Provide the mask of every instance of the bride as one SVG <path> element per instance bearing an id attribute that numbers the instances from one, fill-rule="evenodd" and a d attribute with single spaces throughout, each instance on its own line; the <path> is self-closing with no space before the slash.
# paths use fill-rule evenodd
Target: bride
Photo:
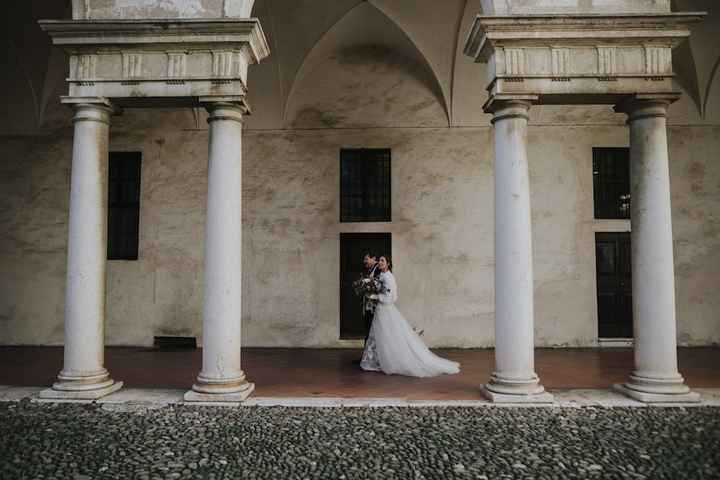
<path id="1" fill-rule="evenodd" d="M 379 279 L 381 284 L 381 293 L 369 296 L 378 302 L 361 361 L 361 369 L 371 371 L 381 371 L 386 374 L 397 374 L 416 377 L 430 377 L 445 374 L 454 374 L 459 372 L 459 364 L 433 354 L 414 331 L 394 304 L 398 296 L 396 280 L 391 271 L 391 259 L 387 256 L 381 256 L 378 265 L 381 272 Z"/>

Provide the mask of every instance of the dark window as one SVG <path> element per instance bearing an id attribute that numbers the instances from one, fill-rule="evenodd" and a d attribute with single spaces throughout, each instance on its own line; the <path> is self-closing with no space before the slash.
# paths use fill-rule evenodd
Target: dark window
<path id="1" fill-rule="evenodd" d="M 341 149 L 341 222 L 391 222 L 391 153 L 389 149 Z"/>
<path id="2" fill-rule="evenodd" d="M 107 252 L 108 260 L 138 260 L 138 255 L 140 191 L 141 152 L 111 152 L 109 158 L 108 213 Z"/>
<path id="3" fill-rule="evenodd" d="M 594 204 L 595 219 L 630 219 L 630 181 L 629 150 L 625 148 L 593 148 L 593 170 Z"/>

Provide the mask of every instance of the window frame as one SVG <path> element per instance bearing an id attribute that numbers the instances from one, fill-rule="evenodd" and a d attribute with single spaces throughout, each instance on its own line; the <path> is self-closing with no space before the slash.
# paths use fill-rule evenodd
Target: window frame
<path id="1" fill-rule="evenodd" d="M 339 158 L 339 188 L 340 198 L 339 223 L 392 223 L 392 150 L 388 148 L 341 148 Z M 387 161 L 387 178 L 382 182 L 374 186 L 367 181 L 368 175 L 363 176 L 364 181 L 359 195 L 346 191 L 344 179 L 344 161 L 359 161 L 363 162 L 374 161 Z M 368 208 L 364 204 L 370 201 L 368 191 L 382 190 L 380 195 L 374 195 L 384 200 L 383 215 L 367 215 Z M 360 198 L 363 204 L 361 208 L 364 214 L 360 215 L 352 211 L 352 207 L 346 206 L 346 201 L 356 197 Z M 350 213 L 345 215 L 346 211 Z"/>
<path id="2" fill-rule="evenodd" d="M 629 148 L 625 147 L 593 147 L 592 152 L 593 198 L 593 218 L 597 220 L 631 220 L 631 203 L 632 199 L 630 195 L 631 191 L 630 154 Z M 608 181 L 606 177 L 604 182 L 597 168 L 597 162 L 610 156 L 614 156 L 613 161 L 622 161 L 627 163 L 627 171 L 626 176 L 620 177 L 620 181 Z M 613 189 L 617 191 L 624 190 L 625 183 L 627 186 L 626 193 L 618 196 L 616 205 L 611 205 L 608 200 Z M 623 214 L 622 204 L 624 195 L 627 195 L 627 213 Z M 616 172 L 621 172 L 621 169 L 616 169 Z"/>

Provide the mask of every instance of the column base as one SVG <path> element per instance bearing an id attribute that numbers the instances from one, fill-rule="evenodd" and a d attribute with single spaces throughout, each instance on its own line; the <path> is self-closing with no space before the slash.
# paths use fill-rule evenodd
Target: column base
<path id="1" fill-rule="evenodd" d="M 198 377 L 196 383 L 192 386 L 192 390 L 185 393 L 184 398 L 185 402 L 243 402 L 251 395 L 255 388 L 254 384 L 247 381 L 244 373 L 240 372 L 236 377 L 228 378 L 214 378 L 206 376 L 201 373 Z"/>
<path id="2" fill-rule="evenodd" d="M 215 393 L 199 392 L 195 390 L 195 384 L 192 390 L 187 391 L 184 395 L 184 402 L 191 402 L 214 403 L 216 402 L 223 403 L 233 403 L 244 402 L 253 392 L 255 388 L 255 383 L 245 383 L 240 390 L 232 392 L 219 392 Z"/>
<path id="3" fill-rule="evenodd" d="M 491 401 L 499 403 L 549 403 L 553 402 L 553 396 L 545 391 L 544 387 L 540 385 L 539 378 L 534 372 L 530 374 L 520 376 L 512 375 L 506 375 L 496 372 L 491 375 L 489 383 L 481 386 L 481 391 L 485 397 Z"/>
<path id="4" fill-rule="evenodd" d="M 52 388 L 41 391 L 38 398 L 50 400 L 95 400 L 106 396 L 120 390 L 123 386 L 123 381 L 118 382 L 110 380 L 94 386 L 86 384 L 78 385 L 72 385 L 72 382 L 58 382 L 54 384 Z"/>
<path id="5" fill-rule="evenodd" d="M 687 391 L 682 393 L 665 393 L 647 392 L 634 389 L 628 384 L 613 384 L 613 390 L 635 400 L 645 403 L 699 403 L 701 399 L 699 394 L 691 391 L 687 387 Z"/>
<path id="6" fill-rule="evenodd" d="M 511 393 L 493 391 L 493 387 L 490 383 L 480 386 L 480 393 L 489 401 L 495 403 L 520 404 L 542 404 L 553 403 L 554 399 L 553 395 L 547 392 L 540 385 L 535 391 Z"/>

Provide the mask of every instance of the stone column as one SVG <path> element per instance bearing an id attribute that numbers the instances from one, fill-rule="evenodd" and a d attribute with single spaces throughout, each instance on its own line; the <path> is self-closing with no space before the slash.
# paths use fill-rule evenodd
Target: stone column
<path id="1" fill-rule="evenodd" d="M 98 99 L 98 103 L 79 103 L 74 105 L 74 135 L 71 182 L 65 316 L 64 365 L 53 388 L 40 392 L 40 398 L 95 399 L 116 391 L 122 387 L 122 383 L 113 380 L 104 366 L 104 333 L 106 294 L 107 229 L 107 167 L 110 118 L 113 110 L 108 102 Z"/>
<path id="2" fill-rule="evenodd" d="M 673 244 L 666 121 L 667 107 L 675 98 L 657 98 L 649 96 L 638 96 L 615 109 L 628 114 L 630 130 L 632 252 L 634 340 L 635 348 L 635 369 L 628 382 L 615 388 L 630 397 L 645 402 L 698 402 L 699 395 L 689 390 L 678 370 L 676 347 L 676 323 Z"/>
<path id="3" fill-rule="evenodd" d="M 552 402 L 552 396 L 544 391 L 534 370 L 533 287 L 531 217 L 527 141 L 528 111 L 532 104 L 527 98 L 511 99 L 492 99 L 486 106 L 486 111 L 493 113 L 495 155 L 495 357 L 496 367 L 489 383 L 481 387 L 482 392 L 490 401 L 503 403 Z"/>
<path id="4" fill-rule="evenodd" d="M 254 390 L 254 384 L 248 382 L 241 368 L 242 219 L 242 121 L 245 109 L 241 104 L 216 102 L 208 104 L 209 142 L 208 186 L 204 255 L 203 358 L 202 368 L 192 389 L 185 394 L 185 401 L 215 401 L 236 402 L 245 400 Z"/>

